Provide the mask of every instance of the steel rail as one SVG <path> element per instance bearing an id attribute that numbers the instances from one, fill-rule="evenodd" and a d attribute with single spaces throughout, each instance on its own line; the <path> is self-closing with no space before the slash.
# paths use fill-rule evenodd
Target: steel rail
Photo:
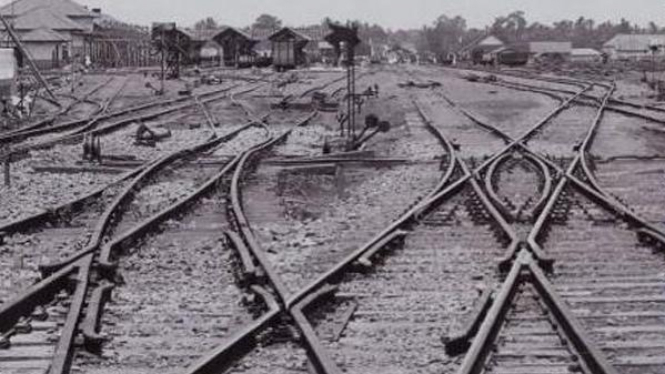
<path id="1" fill-rule="evenodd" d="M 335 266 L 289 299 L 287 306 L 291 308 L 309 294 L 340 275 L 349 265 L 357 260 L 365 252 L 370 249 L 384 238 L 408 222 L 412 220 L 415 216 L 423 213 L 437 202 L 445 199 L 452 193 L 457 191 L 467 182 L 471 179 L 478 177 L 481 172 L 489 167 L 494 161 L 520 144 L 532 135 L 570 105 L 574 99 L 588 90 L 588 87 L 578 93 L 578 95 L 568 100 L 548 114 L 531 128 L 521 135 L 518 139 L 511 142 L 502 150 L 498 152 L 487 160 L 481 165 L 467 175 L 449 185 L 444 189 L 434 194 L 428 199 L 423 201 L 416 205 L 402 216 L 391 224 L 385 229 L 371 239 L 364 245 Z"/>
<path id="2" fill-rule="evenodd" d="M 135 186 L 146 178 L 171 161 L 200 152 L 205 152 L 234 137 L 239 133 L 256 124 L 251 122 L 222 138 L 212 140 L 171 154 L 161 158 L 147 166 L 133 181 L 105 212 L 99 221 L 87 248 L 74 254 L 66 260 L 46 270 L 47 278 L 30 288 L 14 299 L 0 308 L 0 316 L 3 321 L 16 321 L 20 316 L 30 312 L 37 305 L 43 304 L 47 300 L 65 284 L 74 268 L 85 273 L 85 280 L 79 279 L 70 309 L 68 320 L 64 327 L 63 338 L 59 342 L 50 373 L 67 373 L 71 362 L 72 345 L 70 337 L 75 336 L 84 306 L 84 299 L 90 284 L 88 281 L 93 259 L 116 209 L 124 201 L 123 197 L 132 194 Z M 102 284 L 93 293 L 93 298 L 88 305 L 86 317 L 82 326 L 84 342 L 88 347 L 93 346 L 101 341 L 100 337 L 97 333 L 97 327 L 103 304 L 104 293 L 108 291 L 108 284 Z M 145 226 L 157 224 L 181 208 L 191 200 L 196 198 L 207 190 L 214 187 L 217 181 L 213 179 L 186 198 L 172 205 L 153 217 L 151 222 L 143 221 Z M 136 230 L 131 233 L 139 234 L 145 231 Z M 229 165 L 225 172 L 233 168 Z M 124 235 L 123 240 L 128 238 Z"/>
<path id="3" fill-rule="evenodd" d="M 81 97 L 73 97 L 74 100 L 66 106 L 61 108 L 61 110 L 45 119 L 43 119 L 35 123 L 16 130 L 11 131 L 0 134 L 0 143 L 3 143 L 7 137 L 21 134 L 25 134 L 39 129 L 45 126 L 51 125 L 58 117 L 63 116 L 70 112 L 76 105 L 87 100 L 91 96 L 103 88 L 111 82 L 114 78 L 111 78 L 106 81 L 98 85 Z M 99 105 L 101 110 L 102 105 L 96 102 L 90 102 L 95 105 Z M 99 113 L 97 112 L 92 114 L 95 115 Z"/>
<path id="4" fill-rule="evenodd" d="M 253 148 L 245 153 L 240 160 L 233 176 L 231 187 L 231 201 L 232 211 L 237 228 L 251 253 L 265 273 L 267 280 L 276 293 L 278 302 L 284 307 L 289 296 L 289 292 L 283 283 L 281 279 L 265 256 L 264 252 L 254 234 L 242 206 L 240 190 L 240 182 L 246 166 L 250 158 L 286 139 L 294 129 L 292 129 Z M 341 372 L 323 348 L 311 325 L 298 308 L 291 309 L 285 308 L 284 309 L 293 320 L 296 326 L 301 333 L 312 363 L 319 372 L 329 374 L 341 374 Z M 303 126 L 310 122 L 318 113 L 314 113 L 298 123 L 294 128 Z"/>
<path id="5" fill-rule="evenodd" d="M 551 269 L 555 260 L 545 253 L 537 240 L 554 206 L 565 186 L 565 179 L 562 179 L 554 190 L 552 194 L 548 199 L 546 194 L 540 203 L 543 207 L 541 213 L 537 216 L 534 228 L 529 235 L 527 239 L 527 244 L 539 262 L 540 266 L 546 269 Z M 497 128 L 478 119 L 475 115 L 470 112 L 458 107 L 454 102 L 441 93 L 451 105 L 461 111 L 463 115 L 470 119 L 475 123 L 491 132 L 497 136 L 507 141 L 513 140 L 510 136 Z M 589 143 L 599 124 L 602 119 L 602 108 L 597 114 L 585 138 L 585 143 Z M 516 256 L 518 247 L 513 246 L 514 251 L 503 259 L 500 263 L 500 268 L 504 270 L 508 268 Z M 542 163 L 547 165 L 552 166 L 551 162 L 537 153 L 530 150 L 524 143 L 520 143 L 519 147 L 526 151 Z M 580 160 L 576 159 L 570 166 L 569 170 L 575 171 Z M 604 103 L 606 103 L 613 91 L 609 90 L 605 97 Z M 560 174 L 564 173 L 557 168 L 555 168 Z"/>
<path id="6" fill-rule="evenodd" d="M 31 149 L 47 147 L 52 145 L 70 141 L 79 141 L 86 133 L 91 133 L 95 135 L 99 135 L 111 132 L 132 123 L 139 121 L 143 121 L 155 118 L 197 105 L 190 96 L 143 104 L 136 106 L 123 109 L 119 111 L 98 116 L 91 121 L 87 119 L 69 122 L 64 124 L 45 129 L 37 130 L 26 133 L 20 133 L 4 137 L 0 135 L 0 142 L 20 141 L 29 137 L 47 134 L 53 132 L 59 132 L 77 128 L 83 125 L 81 129 L 75 130 L 51 140 L 36 144 L 23 146 L 19 145 L 4 157 L 10 157 L 16 154 L 25 152 Z M 204 97 L 204 102 L 208 102 L 218 100 L 224 97 L 216 97 L 241 86 L 238 85 L 233 86 L 207 92 L 200 94 L 199 97 Z M 95 129 L 97 123 L 129 115 L 129 117 L 110 124 L 101 128 Z M 134 114 L 137 112 L 153 109 L 159 107 L 167 107 L 162 109 L 142 114 Z"/>
<path id="7" fill-rule="evenodd" d="M 3 305 L 0 309 L 0 316 L 3 321 L 14 321 L 50 297 L 53 293 L 60 289 L 70 274 L 70 270 L 88 258 L 92 261 L 116 209 L 124 199 L 120 195 L 105 213 L 99 221 L 87 248 L 74 254 L 66 260 L 60 263 L 44 269 L 45 279 L 27 290 L 10 302 Z M 136 185 L 169 162 L 200 152 L 208 151 L 229 140 L 248 128 L 256 125 L 253 121 L 241 128 L 228 134 L 224 138 L 213 139 L 201 144 L 178 151 L 161 158 L 127 174 L 122 180 L 127 180 L 131 176 L 138 175 L 122 195 L 126 196 L 132 193 Z M 83 331 L 86 345 L 91 346 L 90 341 L 99 342 L 100 340 L 96 330 L 101 311 L 103 295 L 107 292 L 108 286 L 104 284 L 93 293 L 93 298 L 88 306 L 88 314 L 84 322 Z M 86 282 L 80 282 L 76 288 L 75 302 L 70 305 L 70 316 L 78 316 L 75 322 L 66 324 L 64 334 L 73 334 L 77 330 L 78 322 L 83 310 L 83 302 L 78 302 L 80 293 L 85 296 L 89 283 L 87 279 L 92 262 L 88 262 L 83 269 L 86 273 Z M 65 349 L 58 349 L 58 353 L 54 358 L 52 367 L 62 371 L 50 371 L 54 373 L 67 372 L 70 362 L 70 357 L 65 361 L 60 362 L 65 351 L 69 355 L 71 343 L 67 343 L 67 339 L 60 339 L 59 346 L 67 344 Z M 161 220 L 173 213 L 184 204 L 184 200 L 171 206 L 153 218 L 155 222 L 143 223 L 153 225 L 156 221 Z M 212 187 L 215 183 L 209 183 L 188 197 L 192 199 L 201 194 L 204 189 Z M 87 198 L 92 198 L 102 193 L 108 186 L 99 190 L 99 194 L 92 194 Z M 81 200 L 75 203 L 82 204 Z"/>
<path id="8" fill-rule="evenodd" d="M 304 321 L 296 314 L 283 307 L 286 303 L 288 295 L 285 287 L 265 257 L 252 231 L 251 227 L 242 207 L 240 183 L 247 164 L 258 154 L 283 141 L 289 136 L 296 127 L 306 125 L 318 114 L 314 111 L 311 115 L 283 134 L 274 137 L 242 153 L 233 175 L 231 183 L 231 208 L 229 212 L 232 217 L 231 221 L 240 235 L 232 231 L 224 234 L 231 240 L 231 244 L 239 251 L 243 266 L 243 273 L 247 276 L 247 280 L 255 283 L 259 281 L 253 260 L 254 258 L 263 270 L 263 275 L 267 278 L 267 282 L 277 295 L 275 305 L 270 312 L 235 335 L 230 341 L 204 356 L 187 370 L 187 374 L 207 374 L 219 371 L 212 371 L 230 365 L 231 357 L 236 357 L 242 355 L 238 351 L 246 351 L 255 335 L 262 331 L 269 325 L 277 321 L 283 314 L 288 313 L 299 329 L 312 356 L 312 361 L 315 367 L 322 370 L 327 367 L 330 373 L 336 373 L 334 365 L 322 348 L 316 336 L 312 334 L 311 326 L 308 321 Z"/>
<path id="9" fill-rule="evenodd" d="M 554 190 L 553 194 L 543 209 L 527 241 L 534 254 L 539 260 L 545 269 L 552 265 L 547 265 L 548 262 L 553 260 L 547 256 L 538 243 L 539 236 L 546 223 L 549 214 L 543 214 L 552 210 L 556 202 L 566 186 L 566 181 L 572 182 L 574 186 L 583 193 L 609 210 L 626 221 L 641 227 L 636 233 L 642 237 L 649 237 L 660 249 L 665 250 L 665 232 L 638 215 L 623 204 L 612 198 L 601 189 L 600 191 L 575 176 L 574 172 L 579 165 L 579 159 L 573 160 L 569 168 L 565 170 L 541 155 L 533 151 L 523 144 L 519 144 L 520 148 L 545 164 L 560 175 L 562 179 Z M 601 101 L 606 103 L 604 110 L 614 110 L 608 105 L 612 100 L 610 95 L 605 95 L 610 99 Z M 591 134 L 591 128 L 586 137 L 590 139 L 595 135 Z M 599 122 L 602 118 L 598 112 L 596 118 Z M 593 126 L 597 127 L 594 122 Z"/>
<path id="10" fill-rule="evenodd" d="M 584 372 L 592 374 L 617 374 L 616 369 L 608 363 L 607 359 L 602 353 L 564 302 L 554 289 L 543 272 L 528 252 L 523 251 L 513 265 L 510 272 L 494 302 L 491 307 L 459 369 L 458 374 L 479 374 L 485 372 L 485 363 L 493 349 L 493 345 L 500 332 L 511 304 L 517 293 L 519 285 L 526 282 L 532 283 L 536 288 L 543 301 L 550 311 L 552 316 L 565 334 L 565 338 L 575 349 Z"/>

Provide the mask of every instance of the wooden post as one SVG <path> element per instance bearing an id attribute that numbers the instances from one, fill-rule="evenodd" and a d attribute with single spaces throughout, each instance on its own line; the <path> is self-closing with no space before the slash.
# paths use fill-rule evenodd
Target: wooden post
<path id="1" fill-rule="evenodd" d="M 4 163 L 4 183 L 7 188 L 11 188 L 11 173 L 10 175 L 11 169 L 11 156 L 9 155 L 5 158 Z"/>

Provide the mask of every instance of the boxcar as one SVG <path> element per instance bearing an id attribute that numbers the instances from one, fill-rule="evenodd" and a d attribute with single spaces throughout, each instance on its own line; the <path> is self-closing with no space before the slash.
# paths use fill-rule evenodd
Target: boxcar
<path id="1" fill-rule="evenodd" d="M 272 43 L 272 54 L 273 64 L 276 70 L 281 70 L 293 69 L 297 66 L 296 55 L 296 49 L 295 44 L 293 40 L 286 40 L 284 41 L 276 41 Z"/>

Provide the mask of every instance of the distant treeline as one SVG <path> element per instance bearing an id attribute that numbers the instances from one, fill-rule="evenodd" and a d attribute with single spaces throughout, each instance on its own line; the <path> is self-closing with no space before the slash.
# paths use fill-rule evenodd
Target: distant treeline
<path id="1" fill-rule="evenodd" d="M 492 34 L 507 43 L 526 41 L 572 41 L 574 47 L 602 49 L 603 44 L 617 34 L 622 33 L 660 33 L 665 31 L 652 21 L 645 27 L 634 24 L 623 18 L 618 24 L 610 21 L 598 23 L 592 19 L 580 17 L 576 20 L 563 20 L 550 25 L 528 21 L 523 11 L 516 11 L 505 16 L 496 17 L 493 24 L 484 29 L 469 28 L 465 19 L 461 16 L 451 17 L 442 14 L 431 24 L 416 30 L 390 30 L 376 24 L 370 24 L 359 21 L 352 21 L 359 26 L 359 33 L 363 42 L 358 51 L 359 54 L 370 54 L 372 46 L 379 48 L 384 46 L 414 49 L 421 54 L 431 54 L 441 57 L 454 53 L 483 35 Z M 282 25 L 282 21 L 276 17 L 268 15 L 260 15 L 252 27 L 276 27 Z M 194 28 L 208 28 L 219 27 L 213 19 L 209 18 L 198 23 Z M 332 21 L 327 18 L 321 22 L 325 23 Z"/>
<path id="2" fill-rule="evenodd" d="M 537 22 L 529 22 L 523 11 L 517 11 L 505 16 L 497 17 L 492 25 L 483 30 L 468 28 L 465 19 L 459 16 L 452 18 L 442 15 L 430 26 L 423 27 L 418 46 L 419 51 L 429 51 L 438 56 L 444 56 L 451 52 L 454 52 L 481 36 L 490 33 L 507 43 L 526 41 L 572 41 L 574 47 L 602 49 L 602 45 L 618 33 L 660 33 L 665 31 L 652 21 L 646 28 L 634 24 L 623 18 L 618 24 L 610 21 L 598 23 L 592 19 L 581 17 L 574 21 L 570 20 L 564 20 L 548 25 Z"/>

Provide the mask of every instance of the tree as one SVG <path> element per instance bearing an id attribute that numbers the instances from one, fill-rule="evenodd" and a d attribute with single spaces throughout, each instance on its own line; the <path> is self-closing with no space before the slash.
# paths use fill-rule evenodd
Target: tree
<path id="1" fill-rule="evenodd" d="M 528 23 L 525 17 L 525 12 L 521 11 L 515 11 L 506 16 L 501 16 L 496 18 L 494 23 L 491 28 L 493 33 L 494 34 L 503 40 L 512 41 L 522 41 L 525 37 L 525 33 Z"/>
<path id="2" fill-rule="evenodd" d="M 274 30 L 282 28 L 282 21 L 275 16 L 267 14 L 262 14 L 257 18 L 252 26 L 253 28 L 260 29 Z"/>
<path id="3" fill-rule="evenodd" d="M 452 18 L 442 15 L 437 18 L 432 27 L 423 27 L 423 37 L 417 45 L 419 52 L 429 52 L 433 53 L 441 59 L 445 59 L 450 53 L 454 53 L 461 47 L 467 32 L 467 25 L 466 21 L 463 17 L 459 16 Z"/>
<path id="4" fill-rule="evenodd" d="M 194 24 L 194 29 L 197 30 L 214 30 L 219 28 L 219 26 L 217 22 L 214 18 L 210 17 L 205 18 L 199 21 Z"/>
<path id="5" fill-rule="evenodd" d="M 659 27 L 655 22 L 651 21 L 649 24 L 648 28 L 649 30 L 648 32 L 651 34 L 655 34 L 659 32 L 660 28 Z"/>

